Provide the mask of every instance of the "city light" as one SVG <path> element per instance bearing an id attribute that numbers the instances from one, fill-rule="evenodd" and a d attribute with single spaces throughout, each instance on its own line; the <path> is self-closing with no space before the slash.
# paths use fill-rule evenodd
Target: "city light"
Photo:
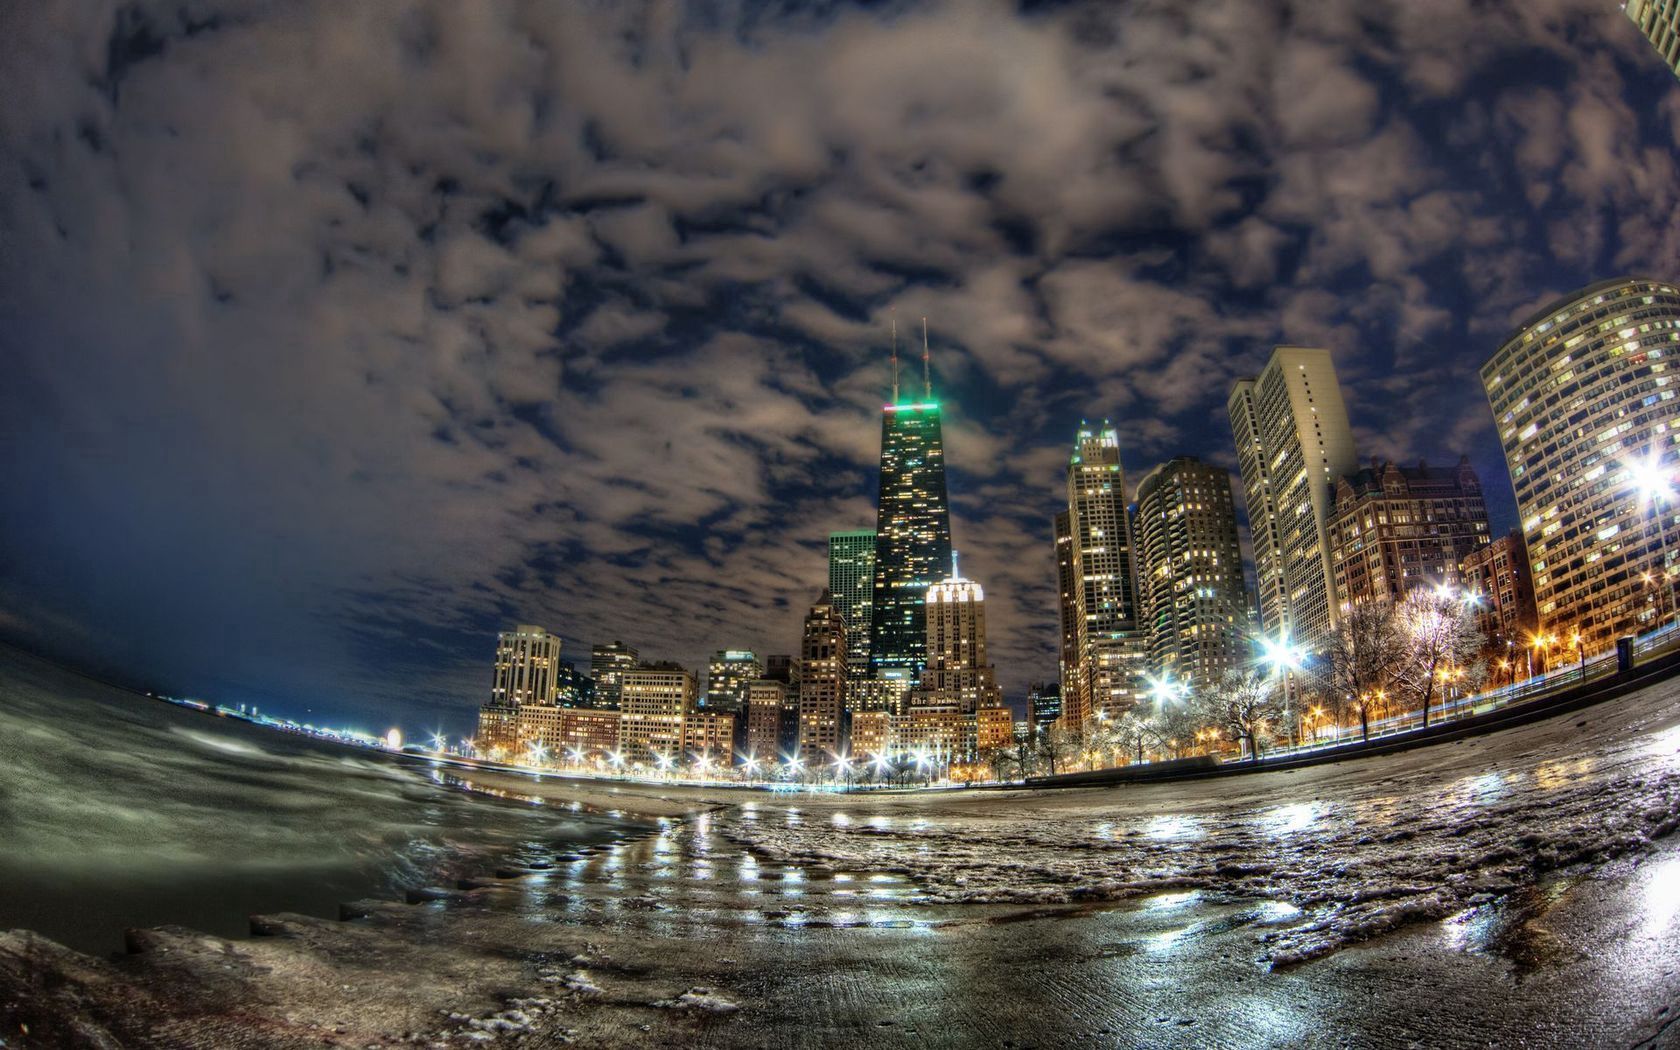
<path id="1" fill-rule="evenodd" d="M 1671 465 L 1665 463 L 1660 453 L 1653 453 L 1644 458 L 1627 463 L 1627 470 L 1631 484 L 1639 499 L 1641 507 L 1675 502 L 1676 494 L 1673 485 L 1675 470 Z"/>
<path id="2" fill-rule="evenodd" d="M 1261 661 L 1270 667 L 1274 673 L 1299 669 L 1305 661 L 1306 655 L 1304 650 L 1290 641 L 1285 635 L 1277 639 L 1261 638 Z"/>
<path id="3" fill-rule="evenodd" d="M 1151 681 L 1150 692 L 1159 705 L 1184 699 L 1189 694 L 1189 685 L 1185 682 L 1175 682 L 1169 673 Z"/>

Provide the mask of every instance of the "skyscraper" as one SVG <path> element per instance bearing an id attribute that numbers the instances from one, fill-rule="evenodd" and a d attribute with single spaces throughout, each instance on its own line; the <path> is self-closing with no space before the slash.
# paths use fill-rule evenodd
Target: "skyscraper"
<path id="1" fill-rule="evenodd" d="M 1277 346 L 1260 376 L 1236 382 L 1227 402 L 1254 540 L 1260 587 L 1262 628 L 1269 635 L 1287 634 L 1310 652 L 1323 650 L 1338 619 L 1328 541 L 1335 481 L 1357 469 L 1357 454 L 1343 399 L 1328 350 Z"/>
<path id="2" fill-rule="evenodd" d="M 1480 370 L 1512 478 L 1528 555 L 1541 628 L 1569 639 L 1579 630 L 1586 650 L 1607 648 L 1616 635 L 1672 612 L 1672 577 L 1680 568 L 1680 549 L 1672 543 L 1677 521 L 1674 484 L 1680 461 L 1680 405 L 1670 369 L 1680 355 L 1680 287 L 1644 278 L 1626 277 L 1600 282 L 1557 300 L 1527 319 Z"/>
<path id="3" fill-rule="evenodd" d="M 527 704 L 554 705 L 557 701 L 560 667 L 561 639 L 538 625 L 518 625 L 514 630 L 501 632 L 498 637 L 491 703 L 508 706 Z"/>
<path id="4" fill-rule="evenodd" d="M 1624 0 L 1623 10 L 1657 50 L 1665 63 L 1680 76 L 1680 0 Z"/>
<path id="5" fill-rule="evenodd" d="M 1331 529 L 1331 558 L 1338 606 L 1371 601 L 1398 602 L 1416 587 L 1460 586 L 1460 562 L 1489 541 L 1489 524 L 1480 482 L 1466 457 L 1452 468 L 1432 468 L 1421 462 L 1414 468 L 1381 461 L 1338 480 Z"/>
<path id="6" fill-rule="evenodd" d="M 828 539 L 828 586 L 833 602 L 847 625 L 848 670 L 853 678 L 862 678 L 868 674 L 870 659 L 870 636 L 872 597 L 874 588 L 876 534 L 872 529 L 831 533 Z"/>
<path id="7" fill-rule="evenodd" d="M 763 676 L 763 668 L 755 652 L 748 650 L 720 650 L 715 652 L 708 667 L 707 682 L 702 706 L 709 710 L 734 712 L 740 710 L 745 700 L 746 684 Z"/>
<path id="8" fill-rule="evenodd" d="M 638 651 L 618 640 L 609 644 L 593 646 L 591 652 L 590 672 L 595 684 L 595 706 L 608 709 L 620 708 L 622 674 L 638 666 Z"/>
<path id="9" fill-rule="evenodd" d="M 918 691 L 925 703 L 954 704 L 958 710 L 967 713 L 981 708 L 1001 706 L 1001 696 L 988 655 L 984 592 L 980 585 L 954 574 L 930 588 L 926 600 L 928 662 Z"/>
<path id="10" fill-rule="evenodd" d="M 1078 697 L 1073 705 L 1063 704 L 1069 728 L 1082 729 L 1082 715 L 1113 718 L 1136 704 L 1145 686 L 1148 643 L 1139 621 L 1132 546 L 1117 431 L 1105 421 L 1101 429 L 1079 428 L 1067 472 L 1068 516 L 1077 635 Z"/>
<path id="11" fill-rule="evenodd" d="M 918 678 L 925 663 L 925 602 L 928 588 L 943 578 L 951 563 L 951 542 L 939 403 L 930 401 L 889 404 L 883 410 L 880 480 L 871 618 L 870 670 L 880 677 Z"/>
<path id="12" fill-rule="evenodd" d="M 1133 526 L 1140 557 L 1139 591 L 1150 640 L 1151 663 L 1157 672 L 1184 682 L 1215 684 L 1224 672 L 1240 667 L 1250 655 L 1247 603 L 1233 497 L 1228 472 L 1193 457 L 1178 457 L 1150 472 L 1139 484 Z"/>
<path id="13" fill-rule="evenodd" d="M 1067 714 L 1067 725 L 1082 726 L 1091 716 L 1089 698 L 1083 687 L 1078 645 L 1079 633 L 1079 612 L 1077 580 L 1074 569 L 1071 512 L 1065 510 L 1055 515 L 1053 526 L 1058 577 L 1059 675 L 1058 717 Z"/>
<path id="14" fill-rule="evenodd" d="M 1046 730 L 1062 716 L 1062 705 L 1059 683 L 1037 682 L 1029 685 L 1028 696 L 1028 711 L 1033 731 L 1040 732 Z"/>
<path id="15" fill-rule="evenodd" d="M 826 589 L 804 619 L 798 691 L 798 749 L 800 758 L 809 766 L 831 760 L 845 752 L 846 633 L 844 624 Z"/>

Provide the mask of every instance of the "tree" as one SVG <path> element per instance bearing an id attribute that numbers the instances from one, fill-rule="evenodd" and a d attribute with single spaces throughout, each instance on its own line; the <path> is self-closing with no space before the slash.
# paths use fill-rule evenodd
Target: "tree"
<path id="1" fill-rule="evenodd" d="M 1152 724 L 1152 718 L 1146 713 L 1134 708 L 1112 721 L 1109 732 L 1116 749 L 1135 754 L 1135 762 L 1142 763 L 1145 746 L 1159 740 L 1158 734 Z"/>
<path id="2" fill-rule="evenodd" d="M 1203 720 L 1211 723 L 1230 741 L 1245 745 L 1251 761 L 1258 760 L 1262 738 L 1270 738 L 1272 728 L 1283 715 L 1283 708 L 1271 677 L 1258 670 L 1228 671 L 1216 684 L 1196 692 L 1194 703 Z"/>
<path id="3" fill-rule="evenodd" d="M 1035 742 L 1035 755 L 1046 767 L 1049 775 L 1056 775 L 1059 764 L 1063 763 L 1078 750 L 1078 742 L 1073 731 L 1065 726 L 1059 721 L 1037 734 Z"/>
<path id="4" fill-rule="evenodd" d="M 1429 725 L 1429 712 L 1437 683 L 1449 675 L 1466 674 L 1475 663 L 1482 642 L 1473 617 L 1472 606 L 1449 588 L 1419 589 L 1410 592 L 1396 611 L 1405 648 L 1396 678 L 1421 704 L 1424 728 Z"/>
<path id="5" fill-rule="evenodd" d="M 1399 616 L 1394 606 L 1384 602 L 1367 602 L 1351 605 L 1344 610 L 1336 633 L 1331 640 L 1327 653 L 1330 669 L 1330 694 L 1328 700 L 1340 726 L 1344 712 L 1350 704 L 1359 715 L 1363 740 L 1369 740 L 1370 713 L 1374 704 L 1385 695 L 1407 654 L 1406 639 L 1401 630 Z"/>

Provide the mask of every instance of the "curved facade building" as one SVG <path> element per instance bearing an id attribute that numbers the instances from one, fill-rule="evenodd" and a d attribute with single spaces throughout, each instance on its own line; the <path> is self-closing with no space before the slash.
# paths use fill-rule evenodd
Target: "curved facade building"
<path id="1" fill-rule="evenodd" d="M 1181 681 L 1210 684 L 1247 663 L 1251 646 L 1242 562 L 1229 472 L 1192 457 L 1178 457 L 1148 473 L 1138 485 L 1133 528 L 1142 566 L 1138 586 L 1150 639 L 1151 663 L 1158 672 Z"/>
<path id="2" fill-rule="evenodd" d="M 1607 649 L 1618 635 L 1650 624 L 1671 607 L 1666 575 L 1680 572 L 1676 503 L 1646 496 L 1651 481 L 1673 483 L 1680 474 L 1680 372 L 1680 286 L 1632 276 L 1600 282 L 1551 304 L 1519 326 L 1481 371 L 1512 480 L 1533 575 L 1534 591 L 1541 628 L 1569 640 L 1578 631 L 1588 652 Z"/>

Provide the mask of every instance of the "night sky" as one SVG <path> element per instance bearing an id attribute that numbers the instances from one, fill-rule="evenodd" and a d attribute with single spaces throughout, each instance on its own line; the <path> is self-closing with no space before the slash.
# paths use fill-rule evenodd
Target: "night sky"
<path id="1" fill-rule="evenodd" d="M 343 724 L 464 730 L 487 691 L 496 628 L 531 621 L 562 633 L 570 658 L 615 637 L 698 668 L 716 647 L 792 652 L 803 612 L 825 582 L 827 531 L 872 526 L 888 320 L 931 326 L 936 393 L 944 400 L 955 545 L 988 594 L 992 650 L 1009 697 L 1056 671 L 1051 528 L 1072 433 L 1082 417 L 1115 419 L 1130 482 L 1175 453 L 1235 465 L 1224 397 L 1279 341 L 1332 347 L 1364 455 L 1448 462 L 1467 451 L 1488 486 L 1496 530 L 1513 525 L 1512 497 L 1476 371 L 1519 317 L 1554 295 L 1621 272 L 1680 278 L 1680 84 L 1612 1 L 1163 0 L 1082 5 L 515 4 L 159 3 L 30 0 L 0 13 L 0 637 L 141 685 Z"/>

